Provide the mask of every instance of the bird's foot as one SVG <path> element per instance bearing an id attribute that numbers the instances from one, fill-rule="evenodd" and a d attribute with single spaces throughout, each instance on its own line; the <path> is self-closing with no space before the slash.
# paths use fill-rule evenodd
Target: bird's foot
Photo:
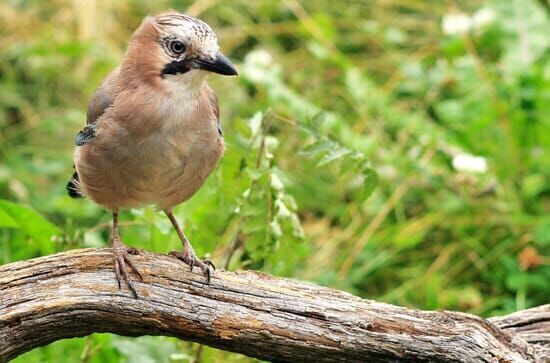
<path id="1" fill-rule="evenodd" d="M 115 271 L 119 289 L 121 289 L 121 281 L 124 280 L 134 295 L 137 300 L 138 295 L 133 283 L 130 279 L 126 269 L 127 264 L 135 272 L 141 281 L 143 281 L 143 276 L 137 269 L 129 257 L 129 255 L 138 255 L 139 251 L 133 247 L 129 247 L 125 245 L 120 241 L 116 241 L 113 246 L 113 250 L 115 267 Z"/>
<path id="2" fill-rule="evenodd" d="M 202 272 L 206 276 L 208 285 L 210 282 L 211 275 L 215 270 L 215 266 L 210 260 L 206 259 L 201 260 L 196 256 L 194 252 L 184 248 L 184 252 L 173 251 L 169 252 L 169 255 L 174 257 L 182 261 L 190 267 L 191 272 L 195 266 L 201 268 Z"/>

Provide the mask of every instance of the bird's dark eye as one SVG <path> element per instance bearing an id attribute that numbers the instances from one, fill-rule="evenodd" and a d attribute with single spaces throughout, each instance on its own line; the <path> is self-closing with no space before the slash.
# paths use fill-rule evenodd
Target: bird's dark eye
<path id="1" fill-rule="evenodd" d="M 176 54 L 180 54 L 184 52 L 186 48 L 184 43 L 180 41 L 173 41 L 169 43 L 169 47 L 172 52 Z"/>

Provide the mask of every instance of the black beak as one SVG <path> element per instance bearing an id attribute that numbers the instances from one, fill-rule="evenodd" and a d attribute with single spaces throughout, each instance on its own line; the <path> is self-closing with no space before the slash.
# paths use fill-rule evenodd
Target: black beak
<path id="1" fill-rule="evenodd" d="M 223 75 L 234 76 L 239 75 L 236 69 L 232 63 L 225 56 L 220 53 L 213 59 L 209 59 L 199 58 L 193 61 L 194 65 L 198 68 L 204 70 L 216 73 Z"/>

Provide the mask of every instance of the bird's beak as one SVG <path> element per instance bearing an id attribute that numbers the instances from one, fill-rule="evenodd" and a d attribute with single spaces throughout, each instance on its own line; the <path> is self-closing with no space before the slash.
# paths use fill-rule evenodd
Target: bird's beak
<path id="1" fill-rule="evenodd" d="M 234 76 L 239 75 L 234 65 L 230 62 L 231 61 L 219 52 L 214 59 L 200 58 L 193 61 L 194 65 L 198 68 L 204 70 L 216 73 L 223 75 Z"/>

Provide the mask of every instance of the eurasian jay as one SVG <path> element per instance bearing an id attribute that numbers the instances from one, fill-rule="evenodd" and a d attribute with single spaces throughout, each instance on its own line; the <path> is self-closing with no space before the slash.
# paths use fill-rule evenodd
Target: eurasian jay
<path id="1" fill-rule="evenodd" d="M 148 16 L 133 34 L 121 64 L 105 78 L 91 99 L 87 114 L 87 125 L 77 134 L 74 161 L 75 172 L 67 187 L 69 194 L 74 197 L 84 196 L 111 211 L 113 216 L 113 243 L 114 265 L 119 288 L 123 278 L 137 299 L 137 292 L 126 270 L 127 264 L 143 279 L 128 255 L 139 253 L 121 242 L 118 227 L 118 213 L 121 208 L 133 208 L 153 205 L 165 212 L 183 243 L 183 252 L 169 252 L 192 268 L 199 267 L 206 276 L 208 283 L 214 266 L 211 261 L 198 259 L 193 248 L 180 227 L 172 211 L 174 207 L 193 196 L 215 168 L 224 151 L 224 141 L 219 122 L 218 98 L 205 80 L 209 72 L 232 76 L 237 74 L 237 70 L 225 56 L 220 53 L 216 35 L 208 24 L 193 17 L 169 11 L 154 17 Z"/>

